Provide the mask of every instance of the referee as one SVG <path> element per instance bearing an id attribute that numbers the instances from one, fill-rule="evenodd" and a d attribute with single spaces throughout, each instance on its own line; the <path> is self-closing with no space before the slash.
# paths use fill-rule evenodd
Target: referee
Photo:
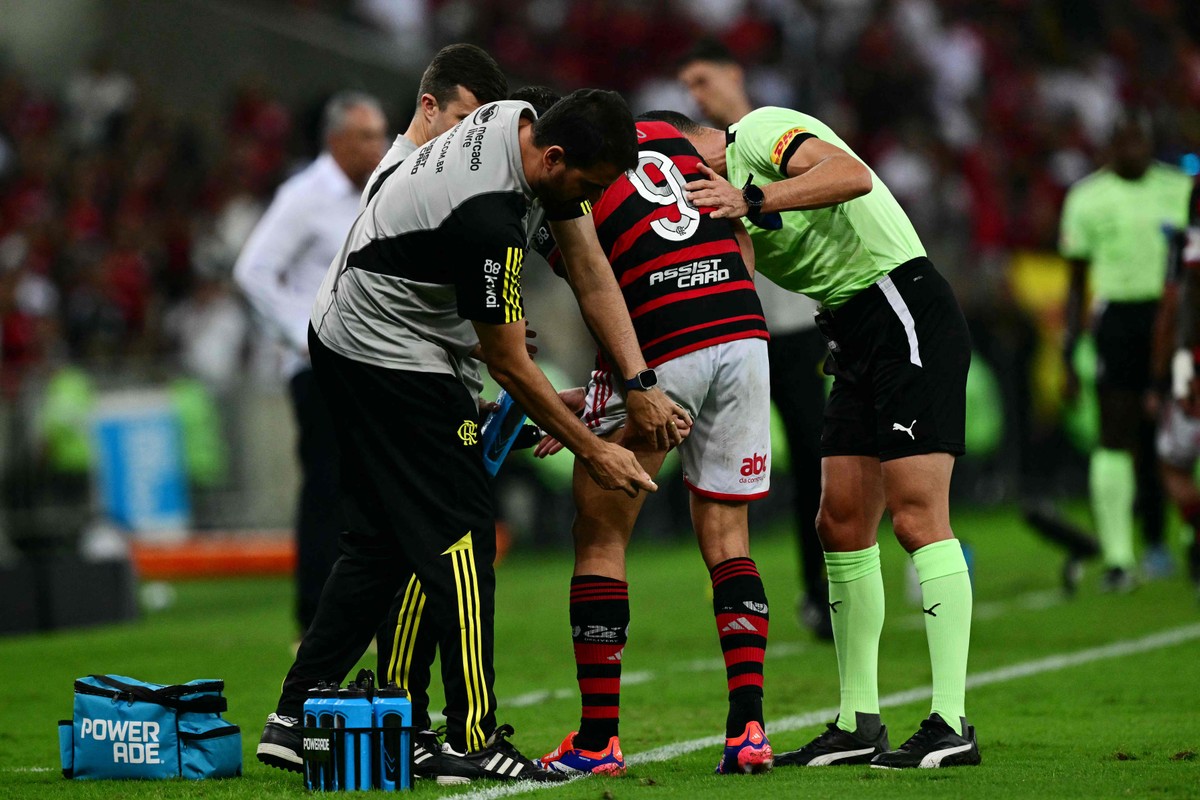
<path id="1" fill-rule="evenodd" d="M 368 95 L 347 90 L 332 97 L 323 111 L 323 151 L 314 162 L 284 183 L 245 245 L 234 268 L 234 278 L 262 320 L 284 347 L 283 372 L 288 385 L 298 431 L 298 452 L 302 476 L 296 520 L 297 566 L 297 620 L 301 636 L 313 620 L 322 587 L 337 556 L 337 537 L 343 527 L 337 499 L 337 447 L 325 402 L 318 390 L 308 356 L 307 329 L 312 300 L 358 213 L 360 193 L 385 150 L 387 122 L 377 100 Z"/>
<path id="2" fill-rule="evenodd" d="M 257 749 L 260 761 L 297 772 L 302 767 L 300 717 L 305 694 L 321 680 L 340 681 L 361 656 L 407 572 L 415 573 L 426 599 L 425 614 L 439 634 L 447 723 L 445 760 L 456 759 L 458 778 L 555 779 L 506 742 L 512 728 L 496 724 L 492 654 L 495 536 L 491 494 L 480 451 L 477 397 L 481 381 L 472 354 L 478 346 L 491 373 L 538 424 L 569 447 L 599 485 L 631 494 L 657 489 L 630 450 L 595 438 L 567 408 L 526 352 L 520 266 L 527 243 L 523 220 L 534 197 L 543 201 L 584 317 L 624 375 L 634 378 L 647 369 L 617 286 L 586 214 L 598 192 L 638 162 L 633 120 L 623 101 L 613 93 L 581 89 L 538 118 L 526 103 L 489 103 L 372 182 L 367 203 L 327 275 L 314 305 L 309 336 L 316 374 L 331 408 L 342 456 L 342 497 L 348 520 L 338 559 Z M 635 433 L 663 448 L 680 442 L 692 419 L 658 390 L 630 392 Z"/>
<path id="3" fill-rule="evenodd" d="M 824 548 L 841 688 L 841 708 L 836 722 L 804 748 L 776 757 L 775 766 L 867 763 L 890 768 L 972 765 L 980 761 L 974 730 L 965 718 L 965 683 L 973 598 L 965 559 L 949 523 L 949 486 L 955 458 L 964 451 L 965 389 L 971 349 L 966 323 L 949 286 L 933 267 L 910 221 L 887 188 L 826 124 L 787 108 L 757 108 L 726 131 L 703 127 L 671 113 L 659 117 L 685 131 L 709 166 L 701 166 L 708 179 L 687 183 L 689 201 L 714 208 L 713 217 L 747 217 L 759 272 L 790 291 L 806 294 L 823 305 L 817 322 L 828 342 L 834 379 L 822 427 L 822 492 L 817 527 Z M 921 584 L 933 685 L 931 712 L 914 735 L 893 751 L 881 720 L 878 701 L 878 647 L 885 612 L 876 528 L 887 509 L 898 541 L 910 553 Z"/>
<path id="4" fill-rule="evenodd" d="M 1065 348 L 1068 399 L 1073 399 L 1079 388 L 1072 357 L 1084 324 L 1084 297 L 1089 274 L 1096 306 L 1094 337 L 1098 356 L 1096 382 L 1100 414 L 1099 445 L 1091 455 L 1089 478 L 1093 514 L 1106 568 L 1102 586 L 1109 591 L 1127 591 L 1134 586 L 1133 518 L 1136 499 L 1140 508 L 1145 538 L 1154 547 L 1146 560 L 1149 573 L 1164 573 L 1172 567 L 1163 543 L 1164 497 L 1156 460 L 1151 362 L 1155 321 L 1164 286 L 1167 252 L 1162 226 L 1185 227 L 1193 181 L 1181 171 L 1153 160 L 1149 119 L 1145 113 L 1126 112 L 1114 126 L 1108 165 L 1072 186 L 1065 199 L 1060 232 L 1060 250 L 1071 266 Z"/>

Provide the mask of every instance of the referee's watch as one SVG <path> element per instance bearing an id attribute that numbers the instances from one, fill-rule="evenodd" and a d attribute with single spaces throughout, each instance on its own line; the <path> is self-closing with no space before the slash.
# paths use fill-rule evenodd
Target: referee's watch
<path id="1" fill-rule="evenodd" d="M 742 187 L 742 196 L 747 205 L 748 209 L 746 216 L 752 220 L 757 219 L 761 214 L 763 204 L 766 196 L 761 188 L 752 184 L 753 178 L 752 175 L 747 178 L 746 184 Z"/>
<path id="2" fill-rule="evenodd" d="M 648 390 L 656 386 L 658 382 L 657 375 L 653 369 L 648 368 L 640 371 L 632 377 L 626 380 L 625 385 L 625 390 L 630 391 L 640 390 L 643 391 Z"/>

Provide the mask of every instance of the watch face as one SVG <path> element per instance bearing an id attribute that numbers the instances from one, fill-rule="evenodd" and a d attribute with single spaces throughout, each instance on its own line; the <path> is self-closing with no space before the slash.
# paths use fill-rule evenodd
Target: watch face
<path id="1" fill-rule="evenodd" d="M 654 370 L 648 368 L 638 373 L 634 376 L 626 381 L 626 388 L 629 390 L 635 390 L 639 389 L 646 390 L 656 386 L 658 382 L 656 374 Z"/>
<path id="2" fill-rule="evenodd" d="M 748 185 L 743 191 L 743 196 L 748 206 L 755 209 L 760 208 L 763 203 L 765 195 L 760 187 L 752 185 Z"/>

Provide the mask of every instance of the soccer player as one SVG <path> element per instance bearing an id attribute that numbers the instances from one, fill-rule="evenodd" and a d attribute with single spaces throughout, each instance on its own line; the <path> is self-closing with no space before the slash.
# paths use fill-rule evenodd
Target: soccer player
<path id="1" fill-rule="evenodd" d="M 1195 471 L 1200 452 L 1200 381 L 1197 364 L 1200 353 L 1200 208 L 1200 183 L 1192 194 L 1189 227 L 1173 234 L 1168 279 L 1157 328 L 1155 370 L 1170 386 L 1158 434 L 1157 446 L 1166 492 L 1192 530 L 1192 541 L 1188 548 L 1189 576 L 1200 599 L 1200 492 L 1195 479 Z"/>
<path id="2" fill-rule="evenodd" d="M 717 773 L 762 772 L 771 767 L 772 753 L 763 725 L 763 664 L 770 618 L 763 584 L 749 550 L 748 503 L 768 494 L 770 467 L 768 333 L 752 280 L 753 261 L 750 242 L 740 221 L 714 219 L 684 198 L 684 183 L 700 176 L 697 152 L 676 129 L 662 122 L 637 122 L 638 165 L 607 189 L 591 214 L 621 289 L 651 374 L 622 382 L 602 349 L 588 387 L 576 391 L 583 404 L 582 419 L 599 438 L 619 443 L 625 438 L 626 400 L 656 383 L 697 420 L 680 449 L 696 538 L 712 581 L 717 630 L 727 667 L 728 708 L 725 749 Z M 630 622 L 625 552 L 645 496 L 619 498 L 601 488 L 577 461 L 573 477 L 575 566 L 570 588 L 570 620 L 582 706 L 581 723 L 541 763 L 560 772 L 622 775 L 626 769 L 618 738 L 621 661 Z M 630 443 L 648 474 L 656 475 L 667 454 Z M 557 443 L 547 438 L 534 453 L 544 456 L 559 449 Z"/>
<path id="3" fill-rule="evenodd" d="M 769 346 L 771 397 L 783 423 L 788 443 L 802 595 L 798 610 L 801 621 L 813 630 L 819 639 L 830 640 L 833 635 L 823 554 L 815 526 L 820 497 L 820 430 L 825 401 L 825 383 L 822 366 L 828 352 L 813 317 L 818 305 L 808 297 L 787 291 L 766 280 L 755 284 L 771 334 Z M 743 68 L 721 43 L 708 40 L 701 42 L 681 60 L 676 74 L 708 119 L 721 129 L 736 123 L 754 108 L 745 89 Z"/>
<path id="4" fill-rule="evenodd" d="M 1145 539 L 1153 546 L 1146 563 L 1152 574 L 1170 570 L 1170 560 L 1162 544 L 1164 525 L 1162 487 L 1156 466 L 1150 368 L 1153 328 L 1164 282 L 1166 247 L 1162 225 L 1185 226 L 1191 180 L 1178 169 L 1153 161 L 1149 119 L 1144 113 L 1126 112 L 1114 126 L 1109 164 L 1070 187 L 1062 213 L 1060 251 L 1072 264 L 1064 352 L 1069 400 L 1079 391 L 1072 356 L 1085 322 L 1084 296 L 1089 274 L 1097 309 L 1093 328 L 1098 360 L 1096 386 L 1100 412 L 1099 445 L 1091 456 L 1089 478 L 1092 509 L 1106 570 L 1102 585 L 1108 591 L 1127 591 L 1134 587 L 1133 519 L 1136 498 L 1139 502 Z"/>
<path id="5" fill-rule="evenodd" d="M 359 196 L 386 147 L 386 119 L 375 97 L 347 90 L 334 96 L 324 108 L 322 129 L 324 146 L 321 156 L 282 185 L 241 252 L 234 269 L 235 280 L 257 312 L 284 347 L 283 373 L 286 379 L 298 429 L 298 450 L 302 475 L 296 522 L 297 564 L 296 568 L 298 629 L 301 636 L 312 621 L 322 588 L 337 557 L 337 538 L 343 527 L 337 500 L 337 449 L 328 410 L 316 384 L 308 355 L 307 331 L 309 315 L 318 287 L 358 213 Z"/>
<path id="6" fill-rule="evenodd" d="M 633 121 L 623 101 L 613 93 L 581 89 L 538 118 L 527 104 L 503 101 L 484 106 L 377 179 L 314 304 L 308 338 L 316 375 L 332 411 L 342 458 L 342 498 L 348 525 L 335 566 L 259 744 L 258 758 L 273 766 L 298 771 L 302 765 L 299 719 L 306 693 L 320 681 L 340 681 L 360 657 L 408 573 L 416 575 L 431 625 L 440 632 L 447 724 L 442 760 L 457 759 L 460 779 L 551 780 L 562 778 L 525 757 L 507 740 L 513 729 L 496 723 L 492 654 L 495 535 L 492 500 L 480 452 L 477 397 L 481 383 L 472 354 L 478 346 L 492 375 L 538 423 L 570 448 L 601 487 L 634 495 L 657 487 L 627 449 L 597 439 L 570 413 L 526 352 L 520 266 L 527 241 L 522 225 L 531 198 L 542 198 L 583 314 L 623 374 L 635 377 L 647 370 L 629 318 L 586 213 L 593 198 L 637 161 Z M 664 448 L 681 441 L 692 419 L 659 391 L 647 391 L 632 406 L 638 434 Z"/>
<path id="7" fill-rule="evenodd" d="M 885 768 L 979 764 L 975 732 L 965 717 L 965 683 L 973 596 L 964 555 L 949 525 L 949 485 L 955 457 L 963 452 L 965 433 L 965 386 L 970 357 L 969 330 L 948 284 L 935 270 L 910 222 L 889 190 L 828 126 L 813 117 L 789 109 L 766 107 L 751 112 L 726 131 L 702 127 L 677 114 L 660 115 L 686 133 L 709 166 L 701 166 L 708 178 L 687 184 L 689 200 L 723 218 L 748 218 L 758 272 L 787 289 L 809 295 L 823 305 L 818 321 L 833 357 L 827 366 L 836 378 L 826 408 L 822 434 L 822 492 L 817 527 L 824 548 L 841 689 L 840 714 L 827 730 L 801 749 L 776 757 L 776 766 L 866 763 Z M 890 512 L 896 537 L 912 558 L 921 586 L 934 685 L 931 714 L 904 744 L 892 751 L 879 713 L 877 673 L 884 604 L 876 530 L 885 509 Z"/>

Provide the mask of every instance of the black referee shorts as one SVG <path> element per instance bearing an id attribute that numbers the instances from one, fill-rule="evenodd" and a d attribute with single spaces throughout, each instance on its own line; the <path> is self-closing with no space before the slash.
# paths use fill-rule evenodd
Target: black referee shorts
<path id="1" fill-rule="evenodd" d="M 479 442 L 477 401 L 459 380 L 449 375 L 388 369 L 348 359 L 326 347 L 310 329 L 309 344 L 315 375 L 329 407 L 341 454 L 341 497 L 348 531 L 341 537 L 341 554 L 324 588 L 317 611 L 284 684 L 278 712 L 297 717 L 305 695 L 319 680 L 340 681 L 359 660 L 399 591 L 413 600 L 405 614 L 409 628 L 435 638 L 442 655 L 442 675 L 446 698 L 447 740 L 457 749 L 479 750 L 495 727 L 493 652 L 495 534 L 492 497 Z"/>
<path id="2" fill-rule="evenodd" d="M 1108 302 L 1100 312 L 1094 326 L 1094 336 L 1097 355 L 1096 388 L 1144 392 L 1152 386 L 1150 365 L 1153 345 L 1153 335 L 1159 303 L 1155 300 L 1140 302 Z"/>
<path id="3" fill-rule="evenodd" d="M 971 352 L 969 329 L 950 287 L 926 257 L 906 262 L 835 310 L 823 310 L 817 319 L 834 355 L 825 367 L 835 379 L 825 412 L 821 442 L 822 456 L 877 456 L 881 461 L 934 452 L 962 455 L 965 448 L 965 390 Z"/>

